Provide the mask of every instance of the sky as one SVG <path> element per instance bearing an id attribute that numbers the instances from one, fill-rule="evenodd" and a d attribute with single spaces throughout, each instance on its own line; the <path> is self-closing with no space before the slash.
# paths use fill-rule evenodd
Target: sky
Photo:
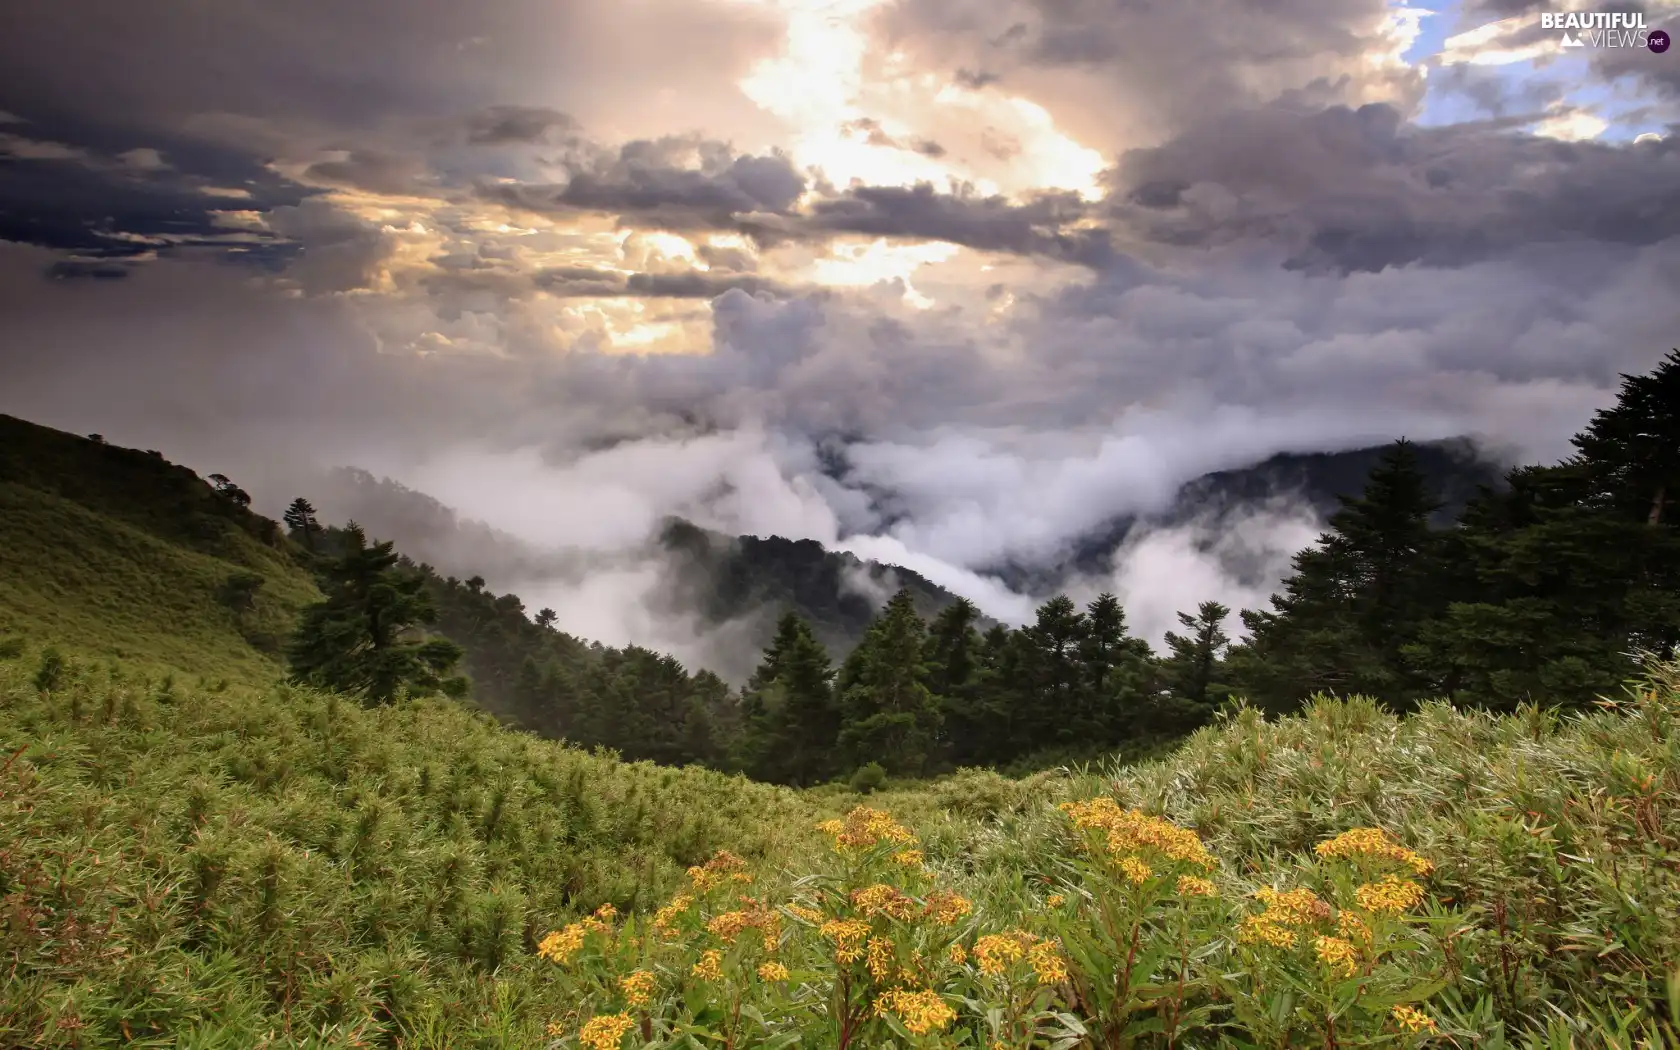
<path id="1" fill-rule="evenodd" d="M 668 513 L 732 532 L 808 537 L 919 571 L 1015 621 L 1041 596 L 1009 592 L 992 569 L 1051 564 L 1104 521 L 1161 507 L 1187 478 L 1289 452 L 1468 434 L 1518 460 L 1553 461 L 1626 373 L 1650 369 L 1680 333 L 1680 50 L 1563 47 L 1541 12 L 1619 10 L 1680 32 L 1680 0 L 1611 7 L 1484 0 L 1416 8 L 1375 0 L 421 0 L 65 0 L 16 6 L 0 39 L 0 410 L 231 474 L 276 514 L 298 465 L 352 464 L 401 481 L 533 544 L 610 552 L 636 549 Z M 1174 611 L 1209 597 L 1258 605 L 1270 584 L 1235 580 L 1208 549 L 1237 542 L 1274 552 L 1278 573 L 1315 527 L 1289 506 L 1267 506 L 1195 531 L 1142 535 L 1081 590 L 1118 589 L 1142 629 L 1158 638 Z M 596 588 L 562 597 L 563 626 L 612 642 L 645 638 Z"/>

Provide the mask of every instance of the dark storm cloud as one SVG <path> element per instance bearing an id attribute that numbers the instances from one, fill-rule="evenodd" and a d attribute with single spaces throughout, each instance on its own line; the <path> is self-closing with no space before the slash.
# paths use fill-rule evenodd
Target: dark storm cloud
<path id="1" fill-rule="evenodd" d="M 816 201 L 811 207 L 806 229 L 835 233 L 842 232 L 911 239 L 944 241 L 987 251 L 1044 256 L 1099 267 L 1111 258 L 1106 231 L 1073 228 L 1088 211 L 1076 193 L 1060 192 L 1038 194 L 1024 204 L 999 196 L 982 197 L 968 192 L 942 193 L 926 182 L 912 187 L 855 187 L 836 199 Z"/>
<path id="2" fill-rule="evenodd" d="M 399 195 L 421 191 L 423 182 L 429 181 L 429 170 L 424 158 L 409 154 L 401 154 L 379 149 L 358 149 L 349 151 L 343 159 L 316 162 L 305 169 L 304 176 L 310 182 L 357 188 L 377 193 Z"/>
<path id="3" fill-rule="evenodd" d="M 574 116 L 544 104 L 558 97 L 575 101 L 587 114 L 631 124 L 657 86 L 651 73 L 691 80 L 686 97 L 724 111 L 719 85 L 738 98 L 731 80 L 776 37 L 777 17 L 739 5 L 643 0 L 635 12 L 547 0 L 357 0 L 302 0 L 277 6 L 264 0 L 227 0 L 207 5 L 191 0 L 67 0 L 13 5 L 0 36 L 0 95 L 9 116 L 0 129 L 36 142 L 61 143 L 66 155 L 21 169 L 1 153 L 0 236 L 84 251 L 129 250 L 107 243 L 116 238 L 206 243 L 214 226 L 204 215 L 224 202 L 192 199 L 193 190 L 210 185 L 250 192 L 241 208 L 261 213 L 292 204 L 313 191 L 276 175 L 276 161 L 312 185 L 405 194 L 459 184 L 485 171 L 488 163 L 449 156 L 451 145 L 485 150 L 546 144 L 577 126 Z M 148 182 L 70 166 L 76 158 L 108 159 L 137 150 L 157 150 L 177 175 Z M 622 48 L 636 16 L 654 19 L 668 32 Z"/>
<path id="4" fill-rule="evenodd" d="M 1594 72 L 1606 81 L 1623 77 L 1653 90 L 1670 105 L 1668 111 L 1671 119 L 1680 122 L 1680 109 L 1672 105 L 1680 102 L 1680 65 L 1671 46 L 1670 52 L 1656 55 L 1643 48 L 1600 48 L 1592 57 Z M 1665 29 L 1671 38 L 1680 37 L 1680 11 L 1670 11 L 1665 14 L 1647 13 L 1647 22 L 1650 29 Z M 1649 10 L 1645 5 L 1632 4 L 1616 10 Z"/>
<path id="5" fill-rule="evenodd" d="M 90 135 L 74 144 L 30 137 L 35 124 L 11 123 L 12 141 L 0 145 L 0 238 L 92 255 L 135 256 L 183 247 L 226 246 L 244 257 L 277 263 L 293 246 L 265 231 L 233 230 L 222 213 L 269 209 L 297 204 L 315 192 L 227 151 L 164 137 L 148 141 Z M 108 150 L 122 146 L 122 153 L 98 152 L 89 140 Z"/>
<path id="6" fill-rule="evenodd" d="M 593 148 L 568 161 L 568 181 L 549 184 L 505 183 L 482 187 L 481 194 L 490 200 L 539 213 L 592 212 L 617 214 L 628 222 L 641 221 L 687 228 L 730 228 L 734 215 L 759 212 L 786 213 L 807 187 L 807 180 L 784 155 L 739 155 L 726 144 L 691 136 L 629 142 L 616 150 Z"/>
<path id="7" fill-rule="evenodd" d="M 568 182 L 555 184 L 501 183 L 481 186 L 479 195 L 502 204 L 544 214 L 591 212 L 616 215 L 625 225 L 742 232 L 765 244 L 826 239 L 844 233 L 912 240 L 940 240 L 981 250 L 1048 257 L 1098 267 L 1112 257 L 1104 230 L 1075 228 L 1089 210 L 1076 194 L 1068 192 L 1037 193 L 1022 203 L 1000 196 L 980 196 L 961 186 L 947 193 L 925 183 L 910 187 L 856 186 L 794 208 L 809 183 L 784 155 L 736 155 L 726 144 L 691 138 L 636 142 L 575 165 Z M 874 121 L 853 121 L 854 131 L 880 133 Z M 917 150 L 931 156 L 942 151 L 935 143 L 916 143 Z"/>
<path id="8" fill-rule="evenodd" d="M 577 126 L 575 120 L 565 113 L 542 107 L 500 105 L 491 107 L 474 115 L 468 122 L 468 140 L 475 144 L 498 145 L 513 143 L 536 143 L 545 140 L 552 132 L 572 130 Z"/>
<path id="9" fill-rule="evenodd" d="M 1164 243 L 1198 247 L 1245 242 L 1270 243 L 1289 253 L 1291 265 L 1355 271 L 1419 262 L 1450 267 L 1498 255 L 1525 244 L 1568 239 L 1648 246 L 1680 233 L 1680 144 L 1673 139 L 1629 145 L 1558 141 L 1517 132 L 1508 122 L 1427 128 L 1406 127 L 1393 107 L 1373 105 L 1311 112 L 1278 106 L 1226 116 L 1158 148 L 1125 154 L 1111 180 L 1113 216 L 1128 230 Z"/>

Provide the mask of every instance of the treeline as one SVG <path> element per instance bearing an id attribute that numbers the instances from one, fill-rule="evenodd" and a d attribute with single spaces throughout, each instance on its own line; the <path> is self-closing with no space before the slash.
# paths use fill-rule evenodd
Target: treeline
<path id="1" fill-rule="evenodd" d="M 633 645 L 616 649 L 556 631 L 551 609 L 530 616 L 516 594 L 493 595 L 478 576 L 463 581 L 401 558 L 388 543 L 371 543 L 358 526 L 322 528 L 305 500 L 287 514 L 298 543 L 317 552 L 324 601 L 308 609 L 288 654 L 297 680 L 388 702 L 405 687 L 468 692 L 452 674 L 456 660 L 470 678 L 472 699 L 506 721 L 542 735 L 671 765 L 695 763 L 780 783 L 813 784 L 878 764 L 885 775 L 924 775 L 967 765 L 1010 766 L 1032 757 L 1095 756 L 1132 741 L 1170 738 L 1206 721 L 1228 691 L 1217 683 L 1227 609 L 1212 602 L 1182 617 L 1187 627 L 1164 660 L 1128 631 L 1121 603 L 1105 593 L 1082 610 L 1063 595 L 1043 604 L 1034 623 L 1016 630 L 985 622 L 973 604 L 962 600 L 928 621 L 918 614 L 914 589 L 900 590 L 872 621 L 862 642 L 837 667 L 805 618 L 788 613 L 747 685 L 738 692 L 710 671 L 691 672 L 671 656 Z"/>
<path id="2" fill-rule="evenodd" d="M 1680 350 L 1647 375 L 1625 376 L 1616 405 L 1600 412 L 1572 442 L 1577 453 L 1559 465 L 1518 467 L 1499 490 L 1484 488 L 1452 528 L 1431 529 L 1428 518 L 1437 504 L 1404 443 L 1389 451 L 1360 498 L 1347 500 L 1318 544 L 1300 553 L 1271 610 L 1242 613 L 1250 638 L 1230 654 L 1226 674 L 1248 699 L 1273 711 L 1290 711 L 1312 692 L 1374 695 L 1401 711 L 1437 696 L 1468 706 L 1508 711 L 1526 702 L 1575 707 L 1612 693 L 1635 671 L 1640 653 L 1668 654 L 1680 640 L 1680 461 Z"/>
<path id="3" fill-rule="evenodd" d="M 1129 632 L 1121 603 L 1105 593 L 1082 608 L 1064 595 L 1044 603 L 1028 626 L 980 628 L 976 607 L 961 601 L 926 621 L 905 589 L 872 620 L 861 643 L 837 665 L 801 617 L 785 615 L 751 680 L 737 693 L 709 672 L 691 673 L 671 657 L 642 648 L 593 645 L 555 630 L 552 610 L 530 617 L 519 600 L 399 559 L 383 544 L 386 571 L 403 580 L 410 618 L 460 645 L 476 699 L 507 721 L 549 736 L 669 764 L 699 763 L 782 783 L 811 784 L 878 765 L 886 775 L 924 775 L 966 765 L 1010 766 L 1034 757 L 1091 755 L 1187 732 L 1234 695 L 1281 714 L 1318 692 L 1371 695 L 1402 711 L 1429 697 L 1506 711 L 1526 701 L 1577 707 L 1613 690 L 1635 670 L 1639 652 L 1671 653 L 1680 639 L 1680 535 L 1671 505 L 1680 487 L 1680 351 L 1649 375 L 1625 378 L 1620 398 L 1574 439 L 1579 454 L 1559 465 L 1519 467 L 1500 488 L 1484 488 L 1453 527 L 1431 525 L 1440 502 L 1404 440 L 1388 450 L 1359 497 L 1345 498 L 1317 545 L 1300 552 L 1270 610 L 1241 612 L 1248 641 L 1232 646 L 1223 626 L 1230 611 L 1212 601 L 1184 614 L 1162 655 Z M 286 519 L 299 543 L 324 552 L 329 576 L 366 543 L 358 530 L 322 530 L 301 500 Z M 434 660 L 422 671 L 439 682 L 448 671 Z M 372 593 L 366 580 L 345 592 Z"/>

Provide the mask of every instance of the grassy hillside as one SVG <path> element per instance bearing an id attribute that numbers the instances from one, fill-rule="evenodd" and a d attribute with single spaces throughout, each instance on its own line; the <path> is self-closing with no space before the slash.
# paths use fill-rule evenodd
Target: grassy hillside
<path id="1" fill-rule="evenodd" d="M 822 851 L 815 825 L 860 801 L 832 790 L 811 795 L 705 772 L 620 763 L 500 728 L 451 704 L 426 701 L 373 712 L 308 691 L 218 695 L 84 666 L 40 682 L 34 653 L 0 667 L 0 1046 L 367 1047 L 706 1046 L 933 1047 L 1663 1046 L 1680 950 L 1680 669 L 1662 669 L 1620 708 L 1565 719 L 1532 710 L 1504 718 L 1434 707 L 1400 721 L 1361 701 L 1318 701 L 1303 716 L 1269 724 L 1250 713 L 1200 732 L 1172 758 L 1139 766 L 1011 780 L 979 771 L 869 799 L 898 821 L 863 813 L 832 829 L 850 848 Z M 598 1014 L 591 1034 L 627 1025 L 631 1039 L 585 1044 L 578 1037 Z"/>
<path id="2" fill-rule="evenodd" d="M 317 595 L 307 572 L 294 561 L 274 524 L 228 501 L 190 471 L 149 452 L 119 448 L 0 415 L 0 550 L 5 552 L 5 571 L 0 573 L 0 636 L 17 635 L 151 668 L 187 671 L 203 676 L 265 681 L 279 672 L 276 654 L 297 610 Z M 228 583 L 243 574 L 262 578 L 246 598 Z"/>
<path id="3" fill-rule="evenodd" d="M 711 773 L 622 763 L 508 731 L 450 701 L 423 702 L 374 711 L 305 690 L 208 692 L 74 662 L 49 692 L 37 691 L 35 653 L 0 666 L 0 951 L 0 1046 L 366 1046 L 372 1032 L 402 1030 L 413 1046 L 530 1046 L 533 1018 L 562 1008 L 562 989 L 536 978 L 529 956 L 542 932 L 574 913 L 610 903 L 626 911 L 651 907 L 677 885 L 684 869 L 723 848 L 758 862 L 801 856 L 819 809 L 793 792 Z"/>

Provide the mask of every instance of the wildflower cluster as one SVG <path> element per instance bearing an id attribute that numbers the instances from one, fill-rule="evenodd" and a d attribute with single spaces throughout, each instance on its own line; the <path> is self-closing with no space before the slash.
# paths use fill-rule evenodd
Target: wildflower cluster
<path id="1" fill-rule="evenodd" d="M 882 843 L 904 846 L 913 846 L 916 840 L 910 832 L 884 812 L 859 805 L 844 818 L 822 822 L 817 828 L 833 837 L 837 853 L 867 849 Z"/>
<path id="2" fill-rule="evenodd" d="M 546 960 L 561 965 L 568 963 L 583 946 L 591 934 L 605 934 L 611 931 L 611 925 L 617 914 L 616 910 L 611 904 L 601 905 L 594 914 L 582 920 L 567 925 L 562 930 L 549 932 L 538 944 L 538 955 Z"/>
<path id="3" fill-rule="evenodd" d="M 737 900 L 743 907 L 716 915 L 707 922 L 705 929 L 728 945 L 733 945 L 742 932 L 751 929 L 761 934 L 763 949 L 768 952 L 775 950 L 780 940 L 782 916 L 764 901 L 744 896 Z"/>
<path id="4" fill-rule="evenodd" d="M 920 1048 L 951 1041 L 991 1046 L 1079 1045 L 1085 1033 L 1146 1024 L 1173 1043 L 1224 1013 L 1268 1045 L 1317 1045 L 1325 1027 L 1365 1024 L 1358 1032 L 1416 1041 L 1433 1032 L 1433 1022 L 1391 980 L 1363 1013 L 1327 998 L 1277 1006 L 1274 987 L 1304 988 L 1306 997 L 1366 994 L 1336 990 L 1335 982 L 1387 980 L 1384 959 L 1411 942 L 1398 935 L 1425 893 L 1413 878 L 1430 870 L 1428 862 L 1379 832 L 1339 835 L 1316 852 L 1333 877 L 1328 889 L 1263 887 L 1254 894 L 1261 908 L 1239 920 L 1235 940 L 1253 965 L 1231 966 L 1229 941 L 1207 936 L 1223 918 L 1213 858 L 1194 831 L 1099 798 L 1062 805 L 1084 848 L 1069 858 L 1078 877 L 1047 897 L 1041 928 L 974 929 L 975 902 L 937 883 L 913 835 L 885 813 L 862 807 L 820 826 L 831 838 L 835 870 L 803 877 L 792 899 L 736 892 L 753 881 L 742 859 L 724 851 L 688 870 L 688 886 L 648 917 L 623 923 L 609 906 L 544 937 L 538 952 L 575 977 L 578 1013 L 550 1033 L 571 1032 L 580 1050 L 620 1050 L 633 1031 L 658 1044 L 719 1038 L 730 1045 L 789 1044 L 790 1038 L 854 1050 L 887 1043 Z"/>
<path id="5" fill-rule="evenodd" d="M 579 1035 L 579 1042 L 590 1050 L 617 1050 L 625 1036 L 635 1024 L 629 1014 L 623 1013 L 610 1015 L 599 1015 L 592 1018 L 584 1025 Z"/>
<path id="6" fill-rule="evenodd" d="M 1124 863 L 1125 859 L 1152 852 L 1168 859 L 1210 870 L 1218 864 L 1194 832 L 1161 818 L 1149 816 L 1137 810 L 1124 810 L 1111 798 L 1099 797 L 1083 801 L 1062 803 L 1059 807 L 1079 830 L 1100 832 L 1107 850 L 1117 861 Z M 1137 878 L 1129 871 L 1128 876 L 1139 882 L 1148 877 Z"/>
<path id="7" fill-rule="evenodd" d="M 751 884 L 752 876 L 745 871 L 746 863 L 743 859 L 725 850 L 720 850 L 704 864 L 688 868 L 687 874 L 696 891 L 703 893 L 719 885 L 726 880 L 742 884 Z"/>
<path id="8" fill-rule="evenodd" d="M 1433 869 L 1432 863 L 1413 851 L 1403 846 L 1382 829 L 1369 827 L 1350 830 L 1318 844 L 1314 852 L 1322 858 L 1389 860 L 1407 866 L 1418 876 L 1428 875 Z"/>
<path id="9" fill-rule="evenodd" d="M 878 1016 L 896 1015 L 911 1033 L 921 1035 L 945 1029 L 956 1019 L 956 1013 L 937 992 L 926 990 L 891 989 L 876 1000 L 874 1008 Z"/>
<path id="10" fill-rule="evenodd" d="M 1405 915 L 1424 901 L 1425 889 L 1410 877 L 1433 871 L 1433 864 L 1377 828 L 1360 828 L 1321 842 L 1315 849 L 1324 896 L 1305 886 L 1284 890 L 1265 886 L 1254 894 L 1263 909 L 1240 920 L 1237 942 L 1254 952 L 1254 974 L 1278 968 L 1295 974 L 1296 987 L 1308 991 L 1302 1017 L 1292 1021 L 1280 1014 L 1264 1015 L 1272 1006 L 1257 976 L 1250 987 L 1236 990 L 1237 1010 L 1251 1009 L 1254 1026 L 1280 1025 L 1276 1039 L 1335 1037 L 1351 1034 L 1338 1026 L 1391 1022 L 1407 1035 L 1433 1031 L 1433 1022 L 1415 1007 L 1402 1005 L 1381 1011 L 1359 1007 L 1366 996 L 1405 995 L 1420 965 L 1428 965 L 1427 938 L 1419 938 Z M 1396 959 L 1401 953 L 1413 956 L 1411 961 Z"/>
<path id="11" fill-rule="evenodd" d="M 1297 941 L 1297 930 L 1310 927 L 1332 916 L 1330 905 L 1304 887 L 1284 892 L 1264 886 L 1253 895 L 1261 901 L 1264 909 L 1261 914 L 1246 917 L 1239 930 L 1238 939 L 1240 943 L 1263 943 L 1282 948 L 1292 947 Z"/>

